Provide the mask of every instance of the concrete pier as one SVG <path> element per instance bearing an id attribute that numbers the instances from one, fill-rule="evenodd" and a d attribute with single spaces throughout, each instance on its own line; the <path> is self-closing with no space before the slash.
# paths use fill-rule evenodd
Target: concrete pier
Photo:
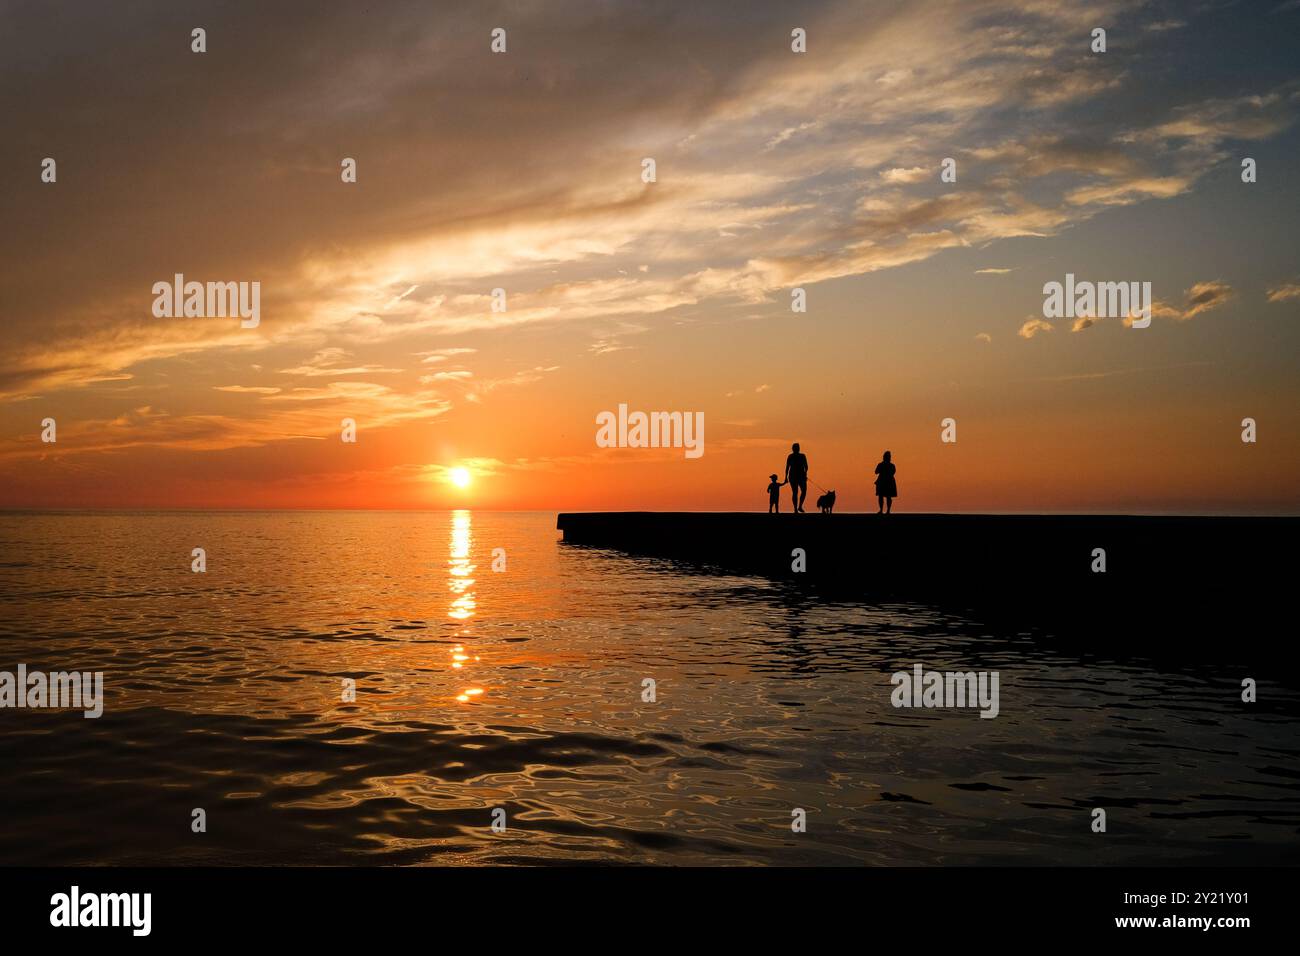
<path id="1" fill-rule="evenodd" d="M 1300 518 L 1076 515 L 808 514 L 612 512 L 559 514 L 557 524 L 568 543 L 676 559 L 703 571 L 751 573 L 829 589 L 861 600 L 902 599 L 994 609 L 1003 613 L 1016 608 L 1050 609 L 1052 619 L 1086 619 L 1091 627 L 1111 620 L 1115 625 L 1193 623 L 1202 630 L 1223 625 L 1259 627 L 1290 606 L 1297 566 L 1291 552 L 1300 531 Z M 805 570 L 797 572 L 797 549 L 802 549 Z"/>

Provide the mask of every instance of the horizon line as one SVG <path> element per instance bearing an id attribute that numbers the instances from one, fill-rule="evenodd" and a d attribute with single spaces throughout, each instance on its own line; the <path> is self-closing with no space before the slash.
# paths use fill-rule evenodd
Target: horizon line
<path id="1" fill-rule="evenodd" d="M 393 513 L 419 514 L 473 512 L 493 514 L 697 514 L 702 515 L 743 514 L 766 515 L 763 510 L 641 509 L 633 508 L 610 510 L 544 508 L 518 509 L 455 507 L 436 508 L 364 507 L 339 508 L 317 507 L 168 507 L 150 506 L 41 508 L 0 506 L 0 515 L 175 513 Z M 924 511 L 895 513 L 905 517 L 939 516 L 992 517 L 1014 516 L 1025 517 L 1186 517 L 1291 518 L 1300 516 L 1300 512 L 1180 511 L 1151 510 L 1144 511 Z M 840 515 L 876 515 L 871 511 L 840 511 Z M 778 513 L 780 517 L 796 514 L 786 511 Z"/>

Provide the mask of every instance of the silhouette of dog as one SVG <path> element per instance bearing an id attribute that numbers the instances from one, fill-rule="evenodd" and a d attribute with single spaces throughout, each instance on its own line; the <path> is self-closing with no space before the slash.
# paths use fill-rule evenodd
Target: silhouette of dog
<path id="1" fill-rule="evenodd" d="M 821 512 L 828 514 L 832 513 L 836 498 L 836 492 L 831 490 L 819 497 L 816 503 Z"/>

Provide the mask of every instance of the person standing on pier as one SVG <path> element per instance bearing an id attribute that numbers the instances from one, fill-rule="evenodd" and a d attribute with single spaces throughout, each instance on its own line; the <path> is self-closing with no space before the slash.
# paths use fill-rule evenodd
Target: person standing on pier
<path id="1" fill-rule="evenodd" d="M 800 445 L 795 442 L 792 446 L 792 452 L 787 458 L 785 473 L 786 482 L 791 486 L 792 502 L 796 513 L 804 512 L 803 504 L 807 493 L 808 460 L 806 456 L 800 452 Z"/>
<path id="2" fill-rule="evenodd" d="M 770 477 L 770 482 L 767 489 L 769 496 L 769 513 L 779 513 L 779 502 L 780 488 L 785 483 L 777 481 L 777 475 L 773 473 Z"/>
<path id="3" fill-rule="evenodd" d="M 895 478 L 896 466 L 891 462 L 891 451 L 884 451 L 882 460 L 875 468 L 876 479 L 875 486 L 878 499 L 878 513 L 892 513 L 892 499 L 898 495 Z"/>

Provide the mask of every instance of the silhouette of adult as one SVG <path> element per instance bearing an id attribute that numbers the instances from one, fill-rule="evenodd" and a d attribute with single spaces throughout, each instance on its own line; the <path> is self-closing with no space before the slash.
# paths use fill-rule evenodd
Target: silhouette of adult
<path id="1" fill-rule="evenodd" d="M 892 513 L 892 499 L 898 495 L 895 477 L 896 467 L 891 460 L 891 451 L 884 451 L 882 460 L 875 468 L 876 479 L 875 487 L 878 498 L 878 513 Z"/>
<path id="2" fill-rule="evenodd" d="M 803 504 L 807 493 L 808 460 L 806 456 L 800 452 L 800 447 L 799 443 L 793 443 L 791 453 L 787 458 L 785 473 L 785 478 L 791 487 L 792 501 L 795 512 L 799 513 L 804 512 Z"/>

